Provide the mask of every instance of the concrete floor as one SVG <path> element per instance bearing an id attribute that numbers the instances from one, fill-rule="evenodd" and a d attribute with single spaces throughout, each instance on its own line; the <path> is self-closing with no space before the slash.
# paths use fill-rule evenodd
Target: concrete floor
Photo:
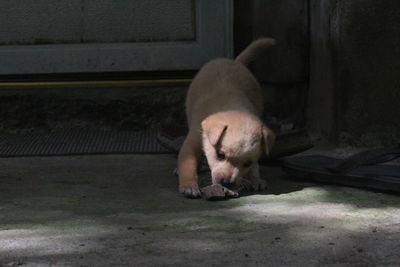
<path id="1" fill-rule="evenodd" d="M 0 158 L 0 266 L 196 266 L 367 266 L 400 266 L 400 196 L 342 187 L 329 186 L 293 181 L 283 177 L 279 168 L 262 167 L 262 176 L 269 179 L 270 188 L 268 192 L 219 202 L 186 199 L 177 193 L 177 178 L 171 173 L 176 163 L 173 155 L 108 155 L 104 156 L 82 156 L 35 158 Z"/>

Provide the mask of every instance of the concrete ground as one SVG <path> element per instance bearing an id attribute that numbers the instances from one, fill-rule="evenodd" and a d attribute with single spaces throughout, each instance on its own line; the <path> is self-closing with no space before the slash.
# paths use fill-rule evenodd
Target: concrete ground
<path id="1" fill-rule="evenodd" d="M 268 192 L 219 202 L 185 199 L 177 191 L 177 178 L 171 173 L 176 163 L 174 155 L 106 155 L 34 158 L 0 158 L 0 266 L 300 266 L 400 266 L 400 196 L 349 188 L 314 184 L 292 180 L 284 177 L 278 167 L 262 167 L 262 176 L 269 179 L 270 188 Z"/>

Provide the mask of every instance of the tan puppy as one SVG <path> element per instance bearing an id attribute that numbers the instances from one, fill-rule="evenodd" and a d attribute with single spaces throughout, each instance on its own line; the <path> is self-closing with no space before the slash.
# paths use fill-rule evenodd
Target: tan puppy
<path id="1" fill-rule="evenodd" d="M 263 109 L 262 94 L 260 85 L 247 67 L 255 57 L 267 47 L 274 44 L 274 39 L 264 38 L 255 41 L 246 48 L 235 60 L 225 59 L 215 59 L 206 64 L 197 74 L 189 88 L 186 100 L 186 112 L 188 121 L 189 131 L 178 157 L 179 191 L 189 198 L 196 198 L 202 196 L 198 186 L 197 168 L 204 150 L 212 175 L 212 183 L 232 184 L 239 185 L 243 178 L 249 179 L 256 190 L 261 190 L 265 188 L 266 182 L 260 179 L 257 161 L 262 153 L 268 154 L 275 140 L 275 134 L 263 124 L 259 118 Z"/>

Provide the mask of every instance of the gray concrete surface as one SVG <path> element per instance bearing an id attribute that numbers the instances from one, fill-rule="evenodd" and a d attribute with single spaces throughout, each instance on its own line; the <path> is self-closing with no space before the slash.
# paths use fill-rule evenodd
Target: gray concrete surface
<path id="1" fill-rule="evenodd" d="M 177 193 L 177 180 L 172 173 L 176 159 L 171 155 L 109 155 L 36 158 L 0 158 L 0 266 L 300 266 L 398 266 L 400 262 L 399 248 L 400 240 L 400 196 L 348 188 L 313 184 L 285 179 L 277 167 L 262 167 L 262 176 L 269 179 L 270 187 L 269 192 L 218 202 L 185 199 Z"/>

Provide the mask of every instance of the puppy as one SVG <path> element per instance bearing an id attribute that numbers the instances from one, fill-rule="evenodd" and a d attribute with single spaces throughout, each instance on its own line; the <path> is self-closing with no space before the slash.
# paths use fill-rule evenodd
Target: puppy
<path id="1" fill-rule="evenodd" d="M 193 80 L 189 88 L 186 99 L 186 110 L 189 132 L 179 153 L 178 157 L 179 191 L 189 198 L 197 198 L 201 196 L 198 184 L 197 169 L 204 151 L 211 171 L 213 184 L 220 183 L 224 185 L 232 184 L 236 186 L 241 184 L 243 177 L 251 182 L 255 190 L 264 190 L 267 183 L 259 178 L 258 159 L 263 152 L 268 155 L 275 140 L 275 135 L 259 118 L 263 109 L 262 92 L 259 84 L 248 68 L 253 59 L 266 48 L 274 44 L 274 39 L 262 38 L 252 43 L 234 60 L 220 58 L 210 61 L 200 70 Z"/>

